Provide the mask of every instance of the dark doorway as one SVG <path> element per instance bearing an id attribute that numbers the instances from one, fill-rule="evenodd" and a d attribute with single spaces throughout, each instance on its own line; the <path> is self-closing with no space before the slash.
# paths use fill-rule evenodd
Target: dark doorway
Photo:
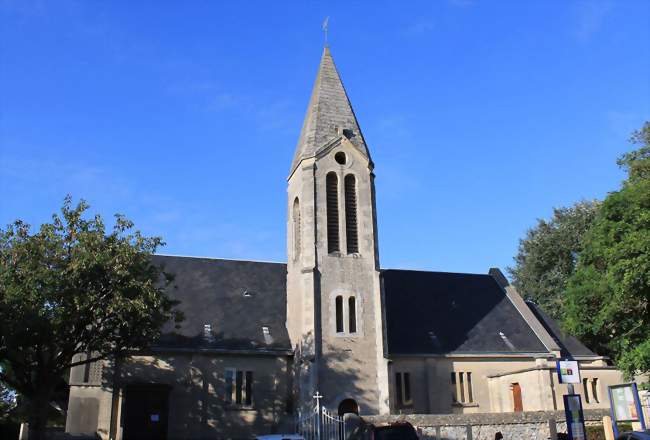
<path id="1" fill-rule="evenodd" d="M 338 409 L 338 413 L 340 417 L 348 413 L 353 413 L 357 415 L 359 412 L 358 405 L 354 399 L 345 399 L 340 402 Z"/>
<path id="2" fill-rule="evenodd" d="M 522 412 L 523 410 L 523 406 L 521 388 L 519 384 L 514 382 L 511 386 L 512 390 L 514 407 L 514 412 Z"/>
<path id="3" fill-rule="evenodd" d="M 167 385 L 155 384 L 149 384 L 145 385 L 130 385 L 125 388 L 124 403 L 124 421 L 123 440 L 167 440 L 168 414 L 169 403 L 168 400 L 171 387 Z"/>

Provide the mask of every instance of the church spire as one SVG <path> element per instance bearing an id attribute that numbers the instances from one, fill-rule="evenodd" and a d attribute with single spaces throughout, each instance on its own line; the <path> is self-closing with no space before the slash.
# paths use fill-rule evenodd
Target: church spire
<path id="1" fill-rule="evenodd" d="M 323 52 L 317 77 L 313 89 L 296 150 L 291 167 L 292 174 L 302 159 L 313 157 L 332 140 L 344 136 L 364 155 L 370 160 L 370 156 L 364 139 L 350 102 L 331 55 L 329 47 L 326 46 Z"/>

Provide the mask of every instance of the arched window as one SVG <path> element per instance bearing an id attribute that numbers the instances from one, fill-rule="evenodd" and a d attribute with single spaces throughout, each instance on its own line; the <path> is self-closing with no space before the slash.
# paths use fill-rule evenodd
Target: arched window
<path id="1" fill-rule="evenodd" d="M 343 305 L 343 297 L 339 295 L 335 298 L 336 330 L 337 333 L 343 333 L 344 331 Z"/>
<path id="2" fill-rule="evenodd" d="M 354 175 L 350 174 L 344 178 L 345 194 L 345 204 L 346 226 L 347 248 L 347 254 L 358 253 L 357 213 L 356 186 L 356 180 Z"/>
<path id="3" fill-rule="evenodd" d="M 296 198 L 293 205 L 292 217 L 293 223 L 293 234 L 294 256 L 294 260 L 297 260 L 299 258 L 301 251 L 301 222 L 300 211 L 299 200 L 300 199 Z"/>
<path id="4" fill-rule="evenodd" d="M 340 250 L 339 243 L 339 222 L 338 199 L 338 179 L 335 173 L 332 172 L 327 174 L 326 181 L 327 222 L 328 253 L 337 252 Z"/>
<path id="5" fill-rule="evenodd" d="M 348 331 L 350 333 L 356 333 L 356 299 L 354 296 L 350 296 L 348 299 L 349 326 Z"/>
<path id="6" fill-rule="evenodd" d="M 358 405 L 356 401 L 348 398 L 340 402 L 338 409 L 338 413 L 341 417 L 348 413 L 352 413 L 358 415 L 359 411 Z"/>

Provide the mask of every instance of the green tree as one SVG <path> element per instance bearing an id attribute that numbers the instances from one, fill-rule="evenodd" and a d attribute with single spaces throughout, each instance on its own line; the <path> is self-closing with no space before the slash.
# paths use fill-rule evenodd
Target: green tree
<path id="1" fill-rule="evenodd" d="M 568 282 L 565 315 L 565 326 L 567 330 L 579 337 L 593 349 L 611 356 L 628 377 L 650 371 L 650 123 L 646 122 L 643 128 L 633 134 L 631 141 L 641 147 L 622 156 L 617 163 L 628 172 L 628 178 L 624 181 L 620 190 L 610 193 L 604 201 L 591 229 L 585 237 L 584 248 L 580 255 L 576 271 Z"/>
<path id="2" fill-rule="evenodd" d="M 9 418 L 11 410 L 15 407 L 15 396 L 12 390 L 8 388 L 0 381 L 0 423 Z"/>
<path id="3" fill-rule="evenodd" d="M 534 301 L 555 319 L 562 319 L 566 283 L 575 270 L 577 257 L 582 249 L 583 237 L 593 221 L 598 210 L 599 203 L 595 201 L 582 201 L 570 207 L 555 208 L 551 220 L 539 219 L 537 225 L 527 231 L 526 237 L 520 240 L 514 267 L 509 267 L 508 271 L 517 290 L 526 298 Z"/>
<path id="4" fill-rule="evenodd" d="M 173 309 L 175 302 L 164 294 L 164 287 L 172 280 L 151 263 L 150 256 L 163 243 L 159 237 L 148 238 L 133 230 L 133 223 L 117 214 L 114 226 L 109 234 L 100 216 L 87 219 L 85 215 L 88 206 L 83 200 L 74 208 L 68 195 L 59 214 L 53 215 L 51 223 L 43 224 L 37 232 L 31 234 L 30 227 L 19 220 L 0 231 L 0 366 L 0 380 L 16 391 L 27 402 L 30 439 L 41 439 L 46 424 L 50 401 L 63 374 L 75 365 L 113 357 L 145 348 L 159 336 L 161 326 L 171 319 L 178 321 L 183 318 Z M 92 352 L 89 358 L 73 363 L 73 355 Z"/>

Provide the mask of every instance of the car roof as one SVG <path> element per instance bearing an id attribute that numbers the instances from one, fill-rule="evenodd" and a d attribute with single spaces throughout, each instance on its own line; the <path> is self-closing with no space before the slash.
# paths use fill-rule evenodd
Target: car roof
<path id="1" fill-rule="evenodd" d="M 646 430 L 642 431 L 630 431 L 621 433 L 617 438 L 618 439 L 631 439 L 650 440 L 650 430 Z"/>
<path id="2" fill-rule="evenodd" d="M 268 435 L 264 435 L 256 436 L 257 439 L 264 440 L 288 439 L 301 440 L 305 438 L 301 435 L 297 434 L 272 434 Z"/>

